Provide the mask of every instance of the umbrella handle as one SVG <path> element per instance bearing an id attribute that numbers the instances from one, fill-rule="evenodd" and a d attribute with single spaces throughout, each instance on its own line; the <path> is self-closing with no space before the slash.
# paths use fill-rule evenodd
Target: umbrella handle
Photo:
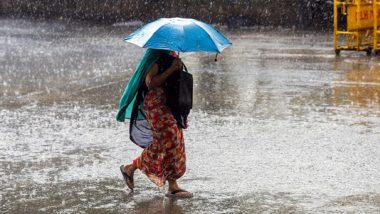
<path id="1" fill-rule="evenodd" d="M 217 62 L 218 60 L 217 61 L 218 52 L 215 57 L 215 60 L 213 61 Z"/>

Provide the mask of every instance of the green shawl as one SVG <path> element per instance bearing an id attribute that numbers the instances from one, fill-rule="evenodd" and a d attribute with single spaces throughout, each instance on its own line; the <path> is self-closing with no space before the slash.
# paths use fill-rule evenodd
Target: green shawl
<path id="1" fill-rule="evenodd" d="M 122 122 L 126 119 L 131 119 L 132 110 L 134 105 L 139 87 L 144 83 L 145 77 L 153 65 L 159 58 L 163 53 L 169 53 L 169 51 L 154 49 L 148 49 L 143 56 L 136 68 L 134 73 L 128 83 L 124 91 L 119 103 L 119 110 L 116 117 L 117 121 Z M 138 120 L 142 120 L 145 118 L 139 110 L 138 115 L 136 119 Z"/>

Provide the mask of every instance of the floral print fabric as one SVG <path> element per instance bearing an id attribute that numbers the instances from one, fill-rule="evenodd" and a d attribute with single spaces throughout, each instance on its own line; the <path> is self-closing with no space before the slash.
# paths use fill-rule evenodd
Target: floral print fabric
<path id="1" fill-rule="evenodd" d="M 171 113 L 170 109 L 166 105 L 166 99 L 164 91 L 160 88 L 157 88 L 149 91 L 144 98 L 144 107 L 143 109 L 147 120 L 153 132 L 153 142 L 149 147 L 145 148 L 140 157 L 137 158 L 134 162 L 137 167 L 145 174 L 147 175 L 150 180 L 160 187 L 165 185 L 166 180 L 177 180 L 186 172 L 186 158 L 183 133 L 181 128 L 178 127 L 177 122 Z"/>

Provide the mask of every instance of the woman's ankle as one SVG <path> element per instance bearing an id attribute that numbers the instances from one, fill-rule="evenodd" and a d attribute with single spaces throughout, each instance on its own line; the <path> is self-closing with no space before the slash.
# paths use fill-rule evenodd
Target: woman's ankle
<path id="1" fill-rule="evenodd" d="M 181 188 L 179 187 L 177 182 L 174 180 L 175 181 L 169 180 L 168 181 L 169 185 L 168 190 L 171 191 L 177 190 Z"/>
<path id="2" fill-rule="evenodd" d="M 124 166 L 124 170 L 125 172 L 129 172 L 131 174 L 135 173 L 133 172 L 137 169 L 136 165 L 135 167 L 133 163 L 131 164 L 129 164 Z"/>

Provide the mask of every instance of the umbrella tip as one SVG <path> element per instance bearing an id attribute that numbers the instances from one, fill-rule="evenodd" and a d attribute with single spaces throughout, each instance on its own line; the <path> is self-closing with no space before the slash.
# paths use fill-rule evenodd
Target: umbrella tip
<path id="1" fill-rule="evenodd" d="M 218 53 L 217 53 L 214 60 L 215 62 L 219 61 L 217 59 Z"/>

